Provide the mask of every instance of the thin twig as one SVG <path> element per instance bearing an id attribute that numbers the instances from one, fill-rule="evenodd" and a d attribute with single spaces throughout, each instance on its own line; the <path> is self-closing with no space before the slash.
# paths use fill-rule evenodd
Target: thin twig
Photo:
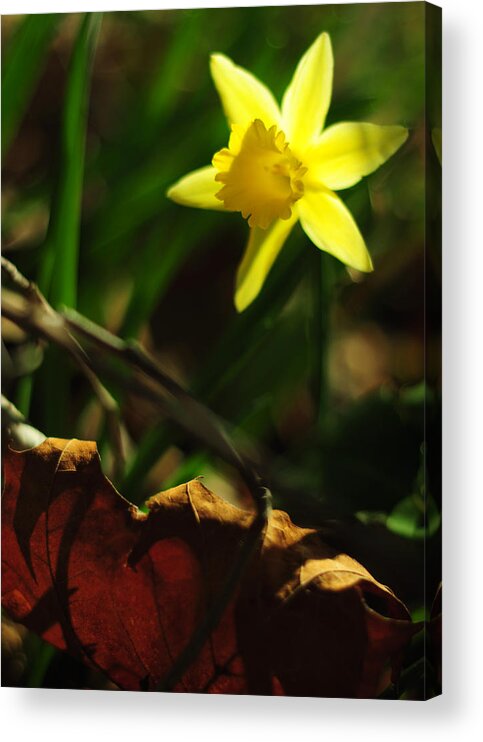
<path id="1" fill-rule="evenodd" d="M 1 263 L 3 272 L 33 310 L 31 319 L 33 323 L 30 327 L 32 331 L 36 326 L 39 333 L 46 339 L 54 342 L 62 347 L 73 359 L 89 382 L 104 412 L 114 454 L 113 459 L 114 463 L 113 468 L 115 478 L 120 477 L 124 469 L 125 459 L 120 412 L 116 401 L 97 376 L 88 357 L 76 339 L 72 336 L 64 322 L 60 321 L 58 314 L 48 303 L 36 285 L 26 279 L 10 261 L 2 256 Z M 7 292 L 6 307 L 3 314 L 14 321 L 13 316 L 9 316 L 9 295 Z M 44 318 L 38 326 L 40 316 Z"/>
<path id="2" fill-rule="evenodd" d="M 81 336 L 109 356 L 116 355 L 130 368 L 142 372 L 142 376 L 138 378 L 138 392 L 148 397 L 159 396 L 164 408 L 177 424 L 200 440 L 229 464 L 239 471 L 253 497 L 257 508 L 258 491 L 261 485 L 259 477 L 255 474 L 252 462 L 237 450 L 226 433 L 224 424 L 217 416 L 165 372 L 154 357 L 147 352 L 142 346 L 134 342 L 126 342 L 87 319 L 74 310 L 66 309 L 62 314 L 71 332 Z M 153 381 L 159 386 L 160 390 L 156 392 Z"/>
<path id="3" fill-rule="evenodd" d="M 221 421 L 216 415 L 165 373 L 154 357 L 138 344 L 126 342 L 72 310 L 57 312 L 48 304 L 35 285 L 27 281 L 10 262 L 2 258 L 2 267 L 22 296 L 3 291 L 2 306 L 4 315 L 20 326 L 60 346 L 72 355 L 79 364 L 79 358 L 93 374 L 96 367 L 125 384 L 126 380 L 119 370 L 106 364 L 103 357 L 120 359 L 132 372 L 127 383 L 131 389 L 153 401 L 170 415 L 176 423 L 195 436 L 228 463 L 238 470 L 252 496 L 256 509 L 256 514 L 238 553 L 238 558 L 227 576 L 223 586 L 169 672 L 156 690 L 170 690 L 175 686 L 198 655 L 211 633 L 217 626 L 236 590 L 253 554 L 256 545 L 260 543 L 271 509 L 271 493 L 262 484 L 250 460 L 237 450 L 228 436 Z M 74 335 L 91 344 L 100 352 L 90 356 Z"/>
<path id="4" fill-rule="evenodd" d="M 199 438 L 210 449 L 239 471 L 253 497 L 257 511 L 263 512 L 261 489 L 262 485 L 251 461 L 237 450 L 230 440 L 220 419 L 210 410 L 173 379 L 166 374 L 154 357 L 138 344 L 124 341 L 71 309 L 58 312 L 51 307 L 34 284 L 27 281 L 9 261 L 2 257 L 2 266 L 21 293 L 21 297 L 4 289 L 2 305 L 4 315 L 22 327 L 58 345 L 71 354 L 84 371 L 87 366 L 94 374 L 96 367 L 120 381 L 121 377 L 117 369 L 109 369 L 97 353 L 90 355 L 74 336 L 78 336 L 93 345 L 107 358 L 118 357 L 133 373 L 129 382 L 138 392 L 151 399 L 155 398 L 178 424 L 191 434 Z"/>

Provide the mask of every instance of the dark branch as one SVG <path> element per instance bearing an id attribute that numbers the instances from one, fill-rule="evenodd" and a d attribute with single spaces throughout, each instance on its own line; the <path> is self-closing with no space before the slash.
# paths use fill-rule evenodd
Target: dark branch
<path id="1" fill-rule="evenodd" d="M 240 473 L 252 496 L 256 509 L 256 515 L 223 587 L 168 674 L 160 684 L 158 690 L 170 690 L 175 686 L 198 655 L 210 634 L 216 627 L 231 599 L 249 563 L 255 548 L 261 541 L 271 508 L 271 496 L 269 490 L 263 487 L 251 461 L 236 448 L 230 439 L 221 420 L 211 411 L 168 375 L 151 355 L 140 344 L 124 341 L 71 309 L 57 312 L 48 304 L 35 285 L 26 280 L 10 262 L 2 257 L 2 269 L 18 292 L 3 291 L 2 306 L 4 315 L 24 329 L 61 347 L 72 356 L 89 378 L 97 395 L 108 405 L 110 396 L 99 380 L 95 372 L 100 371 L 126 385 L 133 391 L 151 400 L 165 411 L 182 428 L 196 437 Z M 117 357 L 130 372 L 129 378 L 108 362 Z M 90 355 L 80 341 L 94 347 L 96 352 Z"/>

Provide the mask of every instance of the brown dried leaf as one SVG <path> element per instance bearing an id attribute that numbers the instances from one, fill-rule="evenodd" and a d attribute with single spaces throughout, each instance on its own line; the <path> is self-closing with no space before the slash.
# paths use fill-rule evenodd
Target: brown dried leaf
<path id="1" fill-rule="evenodd" d="M 147 516 L 122 498 L 102 473 L 95 443 L 48 439 L 35 448 L 24 452 L 7 451 L 5 458 L 5 487 L 2 506 L 3 605 L 10 615 L 49 642 L 103 672 L 122 689 L 154 690 L 170 669 L 222 587 L 254 516 L 228 504 L 194 480 L 149 499 Z M 416 629 L 402 603 L 353 559 L 326 546 L 317 531 L 295 527 L 285 512 L 274 511 L 243 579 L 216 629 L 174 690 L 187 692 L 244 693 L 358 697 L 373 697 L 380 689 L 381 678 L 387 678 L 387 667 L 397 670 L 402 650 Z"/>

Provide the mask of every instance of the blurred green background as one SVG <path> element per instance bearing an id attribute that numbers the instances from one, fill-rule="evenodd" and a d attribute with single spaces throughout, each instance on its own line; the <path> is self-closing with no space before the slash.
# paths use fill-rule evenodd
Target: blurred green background
<path id="1" fill-rule="evenodd" d="M 427 112 L 425 70 L 427 9 L 423 3 L 367 4 L 2 17 L 3 253 L 37 283 L 55 307 L 70 306 L 125 338 L 138 338 L 158 357 L 165 369 L 226 420 L 235 438 L 251 441 L 277 506 L 287 510 L 295 522 L 322 527 L 327 539 L 362 561 L 376 577 L 393 588 L 419 620 L 429 613 L 440 575 L 440 343 L 439 162 L 431 142 L 431 129 L 438 125 L 438 97 Z M 209 72 L 209 53 L 220 50 L 264 80 L 280 100 L 302 53 L 322 30 L 331 34 L 335 60 L 334 93 L 327 124 L 348 120 L 405 125 L 411 133 L 404 147 L 375 173 L 341 194 L 363 232 L 376 266 L 373 275 L 358 275 L 316 249 L 296 226 L 257 301 L 240 316 L 233 307 L 234 276 L 247 240 L 248 225 L 237 215 L 186 209 L 167 200 L 166 188 L 185 173 L 210 162 L 212 154 L 227 143 L 227 126 Z M 101 410 L 87 382 L 58 350 L 46 348 L 3 321 L 3 390 L 35 426 L 50 436 L 97 439 L 107 474 L 113 474 L 112 452 Z M 250 500 L 236 473 L 179 431 L 146 402 L 107 384 L 120 404 L 128 463 L 115 483 L 126 497 L 139 504 L 150 494 L 201 474 L 214 491 L 242 505 Z M 8 632 L 21 632 L 4 653 L 9 684 L 84 687 L 101 683 L 77 665 L 9 624 Z M 419 697 L 432 671 L 422 654 L 422 633 L 410 647 L 397 697 Z M 426 186 L 436 195 L 426 200 Z"/>

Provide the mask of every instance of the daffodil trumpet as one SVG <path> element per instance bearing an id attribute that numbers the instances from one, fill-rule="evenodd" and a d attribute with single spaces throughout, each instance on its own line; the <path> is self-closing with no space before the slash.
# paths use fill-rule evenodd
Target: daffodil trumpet
<path id="1" fill-rule="evenodd" d="M 269 89 L 253 75 L 220 53 L 211 56 L 211 73 L 231 129 L 228 145 L 213 156 L 211 165 L 194 171 L 182 178 L 168 190 L 168 197 L 180 204 L 193 207 L 238 212 L 248 221 L 250 232 L 248 244 L 237 272 L 234 304 L 240 313 L 257 297 L 275 260 L 297 220 L 316 247 L 331 254 L 348 266 L 363 272 L 373 271 L 373 264 L 363 238 L 350 212 L 335 192 L 352 186 L 381 165 L 398 150 L 408 137 L 407 129 L 397 125 L 385 126 L 368 123 L 341 122 L 324 128 L 332 93 L 333 71 L 333 54 L 329 34 L 322 33 L 302 57 L 279 106 Z"/>

